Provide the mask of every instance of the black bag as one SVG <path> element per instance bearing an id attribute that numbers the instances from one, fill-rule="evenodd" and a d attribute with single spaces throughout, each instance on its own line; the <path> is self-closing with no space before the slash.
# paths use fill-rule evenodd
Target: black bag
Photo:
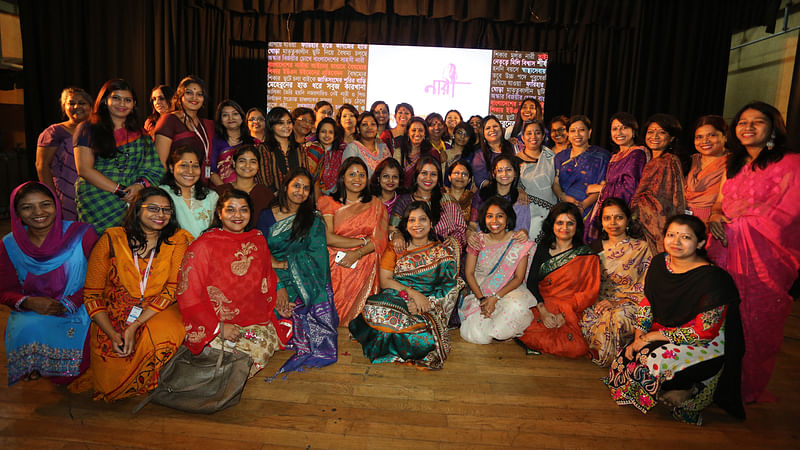
<path id="1" fill-rule="evenodd" d="M 175 354 L 162 368 L 156 389 L 131 412 L 135 414 L 151 401 L 158 404 L 191 413 L 213 413 L 235 405 L 239 402 L 253 362 L 249 355 L 241 352 L 228 352 L 212 348 L 207 345 L 199 355 L 195 355 L 183 344 Z"/>

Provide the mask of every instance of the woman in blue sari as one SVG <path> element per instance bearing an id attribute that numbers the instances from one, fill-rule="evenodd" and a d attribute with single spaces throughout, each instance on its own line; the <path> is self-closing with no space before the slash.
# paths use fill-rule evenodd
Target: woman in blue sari
<path id="1" fill-rule="evenodd" d="M 313 177 L 306 168 L 299 167 L 289 172 L 280 185 L 277 200 L 273 206 L 262 211 L 256 227 L 265 235 L 272 256 L 273 266 L 279 279 L 278 288 L 285 287 L 293 310 L 291 316 L 293 335 L 285 348 L 297 351 L 281 368 L 276 374 L 294 371 L 304 367 L 321 367 L 337 362 L 337 329 L 339 321 L 334 305 L 326 238 L 325 225 L 321 217 L 315 213 L 315 201 L 313 191 Z"/>
<path id="2" fill-rule="evenodd" d="M 580 209 L 583 219 L 587 219 L 600 192 L 586 192 L 590 185 L 599 184 L 605 180 L 607 168 L 611 155 L 607 150 L 589 143 L 592 131 L 591 122 L 586 116 L 576 115 L 569 118 L 568 129 L 570 145 L 569 150 L 556 154 L 554 161 L 557 174 L 553 189 L 559 201 L 573 203 Z"/>
<path id="3" fill-rule="evenodd" d="M 407 245 L 404 252 L 397 254 L 392 246 L 388 246 L 381 259 L 380 279 L 382 291 L 369 297 L 362 311 L 349 325 L 350 332 L 362 345 L 365 356 L 373 363 L 396 362 L 411 364 L 424 369 L 441 369 L 450 350 L 448 320 L 456 304 L 459 292 L 465 283 L 458 277 L 461 245 L 451 236 L 443 242 L 438 242 L 432 224 L 430 209 L 425 201 L 414 201 L 405 209 L 398 228 Z"/>
<path id="4" fill-rule="evenodd" d="M 83 352 L 90 321 L 83 304 L 83 288 L 88 255 L 98 236 L 88 224 L 62 220 L 62 210 L 58 198 L 50 188 L 40 182 L 28 182 L 15 189 L 11 196 L 11 218 L 12 232 L 4 237 L 0 246 L 0 302 L 12 308 L 6 328 L 5 339 L 8 364 L 8 381 L 10 385 L 24 378 L 33 379 L 43 376 L 50 377 L 54 383 L 66 384 L 88 368 L 88 352 Z"/>

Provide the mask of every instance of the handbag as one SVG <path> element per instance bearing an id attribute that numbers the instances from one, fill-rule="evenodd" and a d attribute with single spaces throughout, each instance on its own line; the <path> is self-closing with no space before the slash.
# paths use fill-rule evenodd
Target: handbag
<path id="1" fill-rule="evenodd" d="M 187 412 L 210 414 L 238 404 L 253 362 L 249 355 L 242 352 L 226 352 L 206 345 L 201 353 L 197 355 L 193 354 L 185 345 L 181 345 L 176 353 L 164 366 L 159 376 L 157 387 L 131 412 L 135 414 L 150 402 Z M 220 331 L 224 325 L 220 323 Z"/>

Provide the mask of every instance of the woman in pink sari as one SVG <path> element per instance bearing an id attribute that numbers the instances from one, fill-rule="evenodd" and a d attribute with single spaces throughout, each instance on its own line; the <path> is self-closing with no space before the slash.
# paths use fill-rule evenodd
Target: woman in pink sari
<path id="1" fill-rule="evenodd" d="M 714 238 L 709 245 L 709 254 L 716 264 L 728 271 L 734 279 L 741 296 L 741 312 L 745 341 L 745 351 L 742 370 L 742 392 L 745 403 L 776 400 L 766 390 L 783 337 L 784 324 L 791 310 L 792 300 L 788 292 L 797 276 L 800 265 L 800 198 L 797 194 L 800 189 L 800 154 L 789 148 L 786 126 L 780 112 L 772 106 L 761 102 L 753 102 L 743 107 L 734 117 L 728 139 L 730 151 L 726 175 L 722 182 L 720 193 L 709 218 L 709 227 Z"/>
<path id="2" fill-rule="evenodd" d="M 339 171 L 336 189 L 331 196 L 322 196 L 318 202 L 318 208 L 325 222 L 334 302 L 339 318 L 339 326 L 344 327 L 361 312 L 368 297 L 379 291 L 379 259 L 387 245 L 388 214 L 385 206 L 379 197 L 373 197 L 368 190 L 367 165 L 358 157 L 351 157 L 344 160 Z"/>
<path id="3" fill-rule="evenodd" d="M 465 298 L 458 312 L 463 318 L 460 329 L 462 338 L 470 343 L 489 344 L 493 339 L 504 340 L 520 336 L 534 319 L 530 308 L 537 304 L 537 300 L 524 284 L 531 250 L 534 246 L 534 241 L 517 242 L 513 239 L 516 220 L 516 214 L 510 202 L 503 197 L 494 196 L 486 200 L 481 208 L 479 217 L 481 233 L 475 233 L 476 246 L 469 245 L 467 251 L 465 277 L 472 293 Z"/>

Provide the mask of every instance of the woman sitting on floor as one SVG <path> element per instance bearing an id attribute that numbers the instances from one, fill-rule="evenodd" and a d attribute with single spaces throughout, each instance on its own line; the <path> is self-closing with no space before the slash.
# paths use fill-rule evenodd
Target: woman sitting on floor
<path id="1" fill-rule="evenodd" d="M 201 353 L 206 344 L 216 349 L 233 348 L 250 356 L 253 361 L 250 371 L 251 378 L 265 366 L 275 351 L 283 348 L 287 339 L 287 328 L 279 325 L 274 310 L 285 317 L 291 316 L 292 311 L 285 288 L 275 291 L 278 281 L 272 266 L 270 253 L 265 239 L 259 230 L 247 230 L 252 206 L 248 195 L 243 191 L 232 189 L 224 192 L 218 201 L 215 218 L 210 229 L 189 245 L 181 270 L 177 292 L 178 302 L 185 326 L 187 348 L 195 354 Z"/>
<path id="2" fill-rule="evenodd" d="M 532 309 L 535 318 L 520 339 L 528 348 L 540 352 L 574 358 L 589 355 L 589 349 L 583 338 L 579 323 L 585 309 L 591 306 L 598 297 L 600 282 L 599 258 L 582 241 L 584 227 L 580 210 L 572 203 L 561 202 L 555 205 L 543 224 L 544 235 L 536 250 L 527 280 L 527 287 L 539 301 L 537 307 Z"/>
<path id="3" fill-rule="evenodd" d="M 202 161 L 203 156 L 196 147 L 178 146 L 171 151 L 167 161 L 167 170 L 161 186 L 171 197 L 175 206 L 175 216 L 178 221 L 179 226 L 189 232 L 195 239 L 208 228 L 213 218 L 214 211 L 218 198 L 218 194 L 208 188 L 205 181 L 201 180 Z"/>
<path id="4" fill-rule="evenodd" d="M 70 385 L 71 390 L 78 392 L 94 388 L 94 399 L 116 400 L 145 393 L 155 388 L 161 368 L 174 354 L 183 341 L 185 334 L 181 316 L 175 301 L 175 291 L 178 274 L 186 248 L 193 236 L 178 226 L 173 202 L 165 191 L 156 187 L 149 187 L 141 190 L 128 210 L 123 227 L 108 228 L 94 246 L 89 259 L 84 290 L 84 304 L 93 322 L 90 332 L 91 366 L 86 373 Z"/>
<path id="5" fill-rule="evenodd" d="M 652 257 L 647 241 L 632 237 L 641 235 L 638 223 L 631 221 L 631 212 L 623 199 L 612 197 L 605 199 L 599 209 L 603 232 L 592 244 L 593 250 L 597 252 L 600 260 L 601 270 L 600 294 L 597 303 L 592 307 L 586 309 L 580 323 L 580 327 L 592 353 L 593 361 L 600 366 L 608 366 L 619 351 L 633 340 L 636 313 L 639 303 L 643 297 L 644 279 Z"/>
<path id="6" fill-rule="evenodd" d="M 24 378 L 35 379 L 41 376 L 52 377 L 51 381 L 61 384 L 69 382 L 88 368 L 89 358 L 84 349 L 90 320 L 83 305 L 83 287 L 88 255 L 98 236 L 88 224 L 62 220 L 62 205 L 51 188 L 40 182 L 27 182 L 15 189 L 10 198 L 12 232 L 6 235 L 0 244 L 0 302 L 12 309 L 6 326 L 5 343 L 8 365 L 8 384 L 13 384 Z"/>
<path id="7" fill-rule="evenodd" d="M 426 202 L 416 201 L 407 206 L 399 225 L 400 233 L 407 243 L 405 252 L 397 253 L 391 245 L 382 255 L 380 274 L 382 291 L 369 297 L 362 313 L 350 322 L 349 329 L 354 338 L 362 344 L 365 356 L 373 363 L 392 362 L 409 363 L 426 369 L 441 369 L 450 350 L 448 320 L 455 306 L 463 282 L 459 277 L 460 244 L 452 238 L 448 238 L 442 243 L 438 242 L 432 224 L 430 209 Z"/>
<path id="8" fill-rule="evenodd" d="M 605 381 L 618 405 L 632 405 L 646 414 L 660 399 L 672 407 L 673 416 L 679 421 L 702 425 L 701 411 L 714 400 L 735 417 L 744 418 L 741 391 L 741 363 L 744 350 L 742 328 L 738 310 L 739 296 L 733 280 L 727 272 L 709 263 L 705 256 L 706 227 L 698 217 L 678 214 L 667 221 L 664 243 L 667 252 L 654 257 L 646 276 L 645 293 L 636 315 L 635 340 L 615 357 Z"/>
<path id="9" fill-rule="evenodd" d="M 333 300 L 324 221 L 315 211 L 312 175 L 306 168 L 298 168 L 289 172 L 279 190 L 276 204 L 262 212 L 258 221 L 258 228 L 265 236 L 273 259 L 272 264 L 280 280 L 279 284 L 286 288 L 290 305 L 294 310 L 292 316 L 292 337 L 286 348 L 297 353 L 287 361 L 278 373 L 293 371 L 303 367 L 321 367 L 337 362 L 337 328 L 339 322 Z"/>
<path id="10" fill-rule="evenodd" d="M 517 242 L 513 239 L 516 219 L 516 215 L 509 201 L 501 197 L 495 196 L 484 202 L 480 212 L 480 228 L 482 232 L 474 235 L 478 245 L 474 247 L 468 245 L 465 266 L 465 276 L 472 293 L 466 297 L 459 309 L 460 315 L 464 317 L 460 329 L 462 338 L 469 342 L 480 344 L 490 344 L 492 339 L 505 340 L 522 335 L 533 319 L 530 308 L 536 305 L 537 301 L 524 284 L 528 263 L 529 252 L 534 245 L 533 241 Z"/>

